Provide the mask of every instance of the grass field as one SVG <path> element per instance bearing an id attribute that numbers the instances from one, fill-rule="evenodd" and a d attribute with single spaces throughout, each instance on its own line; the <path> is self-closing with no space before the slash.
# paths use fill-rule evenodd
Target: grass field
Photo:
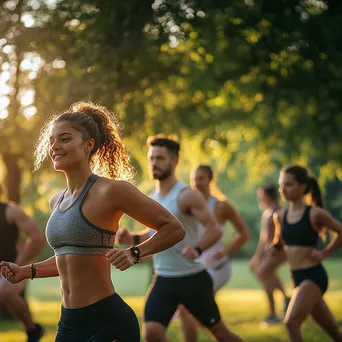
<path id="1" fill-rule="evenodd" d="M 275 342 L 288 341 L 287 335 L 283 325 L 279 325 L 260 330 L 259 324 L 266 314 L 266 303 L 264 299 L 264 295 L 260 290 L 258 284 L 249 271 L 247 261 L 234 261 L 232 278 L 229 284 L 222 289 L 216 297 L 224 320 L 232 330 L 242 336 L 245 341 L 258 342 Z M 48 279 L 37 279 L 29 285 L 29 300 L 35 319 L 43 324 L 48 330 L 41 342 L 49 342 L 54 341 L 60 310 L 60 294 L 58 277 Z M 144 295 L 150 280 L 150 270 L 146 263 L 130 269 L 123 273 L 113 270 L 112 275 L 117 291 L 136 312 L 141 323 L 144 301 Z M 342 259 L 335 259 L 324 263 L 330 278 L 329 290 L 325 298 L 342 328 Z M 0 322 L 0 342 L 25 342 L 25 337 L 21 325 L 15 322 Z M 326 342 L 331 341 L 310 318 L 303 326 L 304 341 L 313 342 Z M 168 329 L 168 335 L 171 341 L 179 342 L 183 341 L 179 321 L 175 320 Z M 290 294 L 291 284 L 289 273 L 286 266 L 280 269 L 280 275 Z M 199 338 L 199 342 L 214 341 L 201 329 Z M 280 311 L 282 302 L 280 296 L 275 296 Z"/>

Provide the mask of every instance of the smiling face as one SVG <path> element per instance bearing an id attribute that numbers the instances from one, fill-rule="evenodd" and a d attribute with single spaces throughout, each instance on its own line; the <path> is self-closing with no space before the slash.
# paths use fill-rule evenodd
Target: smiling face
<path id="1" fill-rule="evenodd" d="M 279 180 L 279 191 L 283 199 L 287 201 L 295 201 L 300 199 L 304 197 L 304 194 L 307 187 L 307 184 L 303 184 L 298 182 L 296 179 L 295 175 L 286 172 L 282 172 L 280 175 Z"/>
<path id="2" fill-rule="evenodd" d="M 73 128 L 68 121 L 57 121 L 53 126 L 50 138 L 50 142 L 49 155 L 53 163 L 54 169 L 58 171 L 66 171 L 72 168 L 82 165 L 82 163 L 89 163 L 90 152 L 94 146 L 94 139 L 83 139 L 82 133 Z"/>

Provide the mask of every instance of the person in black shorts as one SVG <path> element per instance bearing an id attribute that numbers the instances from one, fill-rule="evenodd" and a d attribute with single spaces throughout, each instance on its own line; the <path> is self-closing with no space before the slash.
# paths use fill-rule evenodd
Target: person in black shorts
<path id="1" fill-rule="evenodd" d="M 162 206 L 144 195 L 128 182 L 121 179 L 131 179 L 132 173 L 129 157 L 119 133 L 117 118 L 107 108 L 88 102 L 80 102 L 71 106 L 69 110 L 50 119 L 40 135 L 36 151 L 36 163 L 38 168 L 49 152 L 55 170 L 65 173 L 67 184 L 66 189 L 55 194 L 50 201 L 51 214 L 46 229 L 47 240 L 54 251 L 55 255 L 49 259 L 35 264 L 20 266 L 10 262 L 0 262 L 1 275 L 14 285 L 25 279 L 59 276 L 62 290 L 62 306 L 56 342 L 140 342 L 139 324 L 136 315 L 114 290 L 110 274 L 110 264 L 122 271 L 139 262 L 140 258 L 145 257 L 173 246 L 184 238 L 185 231 L 180 221 Z M 135 247 L 124 249 L 113 248 L 118 222 L 124 213 L 156 231 L 151 239 Z M 103 176 L 94 175 L 93 170 Z"/>
<path id="2" fill-rule="evenodd" d="M 285 246 L 295 288 L 285 318 L 285 323 L 291 342 L 302 342 L 301 325 L 309 314 L 335 342 L 342 342 L 342 334 L 332 314 L 323 298 L 328 286 L 328 276 L 321 262 L 342 245 L 342 224 L 331 216 L 329 212 L 323 209 L 323 202 L 320 189 L 315 178 L 309 176 L 306 169 L 297 165 L 285 167 L 281 172 L 279 180 L 279 191 L 290 206 L 286 209 L 281 209 L 274 214 L 275 236 L 272 253 L 276 254 L 282 251 Z M 332 230 L 336 233 L 335 238 L 322 250 L 317 250 L 317 243 L 320 235 L 324 236 L 325 228 Z M 310 205 L 304 200 L 308 194 Z"/>
<path id="3" fill-rule="evenodd" d="M 166 330 L 179 304 L 181 304 L 214 336 L 217 341 L 226 342 L 240 342 L 241 338 L 230 331 L 221 319 L 217 305 L 214 298 L 213 282 L 203 263 L 199 259 L 201 253 L 220 239 L 222 233 L 214 217 L 207 206 L 204 196 L 197 190 L 192 189 L 187 185 L 180 182 L 176 179 L 175 171 L 178 161 L 180 144 L 172 138 L 158 135 L 154 137 L 150 137 L 148 141 L 148 160 L 150 171 L 155 181 L 155 192 L 150 196 L 161 204 L 181 221 L 186 231 L 185 237 L 181 242 L 162 252 L 158 253 L 154 256 L 154 264 L 155 276 L 148 292 L 144 313 L 145 333 L 145 339 L 149 342 L 167 342 Z M 151 231 L 143 231 L 135 237 L 126 230 L 121 235 L 119 242 L 131 243 L 148 240 L 151 235 Z"/>

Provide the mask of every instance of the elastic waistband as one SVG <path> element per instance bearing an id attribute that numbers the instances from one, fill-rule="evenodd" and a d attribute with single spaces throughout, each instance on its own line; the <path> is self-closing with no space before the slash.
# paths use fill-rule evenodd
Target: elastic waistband
<path id="1" fill-rule="evenodd" d="M 96 321 L 101 321 L 104 317 L 108 315 L 111 307 L 116 306 L 122 301 L 121 297 L 115 293 L 114 294 L 102 299 L 101 300 L 87 306 L 80 308 L 65 308 L 63 305 L 61 308 L 61 317 L 60 321 L 68 325 L 76 325 L 74 326 L 92 324 Z"/>
<path id="2" fill-rule="evenodd" d="M 157 277 L 163 279 L 177 280 L 178 279 L 190 279 L 195 277 L 198 276 L 202 275 L 203 273 L 207 273 L 206 269 L 193 273 L 184 275 L 172 276 L 167 276 L 156 274 Z"/>
<path id="3" fill-rule="evenodd" d="M 291 271 L 293 274 L 305 272 L 315 271 L 313 270 L 324 268 L 322 264 L 321 263 L 312 267 L 300 269 L 292 270 Z"/>

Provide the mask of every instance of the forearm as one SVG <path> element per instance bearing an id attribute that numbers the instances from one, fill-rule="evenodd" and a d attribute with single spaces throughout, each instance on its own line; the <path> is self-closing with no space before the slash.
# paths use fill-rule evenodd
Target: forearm
<path id="1" fill-rule="evenodd" d="M 224 251 L 227 256 L 230 256 L 240 249 L 248 240 L 248 235 L 238 234 L 229 245 L 227 245 Z M 260 254 L 261 256 L 261 253 Z"/>
<path id="2" fill-rule="evenodd" d="M 57 267 L 56 262 L 55 256 L 52 257 L 48 259 L 34 264 L 35 270 L 36 268 L 36 273 L 35 278 L 39 278 L 54 277 L 59 275 Z M 26 278 L 31 278 L 32 274 L 32 272 L 31 265 L 26 265 L 21 267 L 21 268 L 24 272 L 25 270 Z"/>
<path id="3" fill-rule="evenodd" d="M 138 245 L 141 255 L 140 253 L 141 258 L 150 256 L 151 255 L 165 250 L 171 247 L 183 239 L 185 234 L 184 229 L 181 225 L 175 227 L 172 223 L 168 223 L 161 226 L 151 238 L 148 233 L 141 234 L 142 239 L 145 239 L 145 241 Z"/>
<path id="4" fill-rule="evenodd" d="M 28 263 L 38 254 L 41 249 L 43 245 L 43 241 L 42 240 L 38 240 L 28 239 L 23 248 L 18 254 L 15 263 L 20 266 L 24 265 Z"/>
<path id="5" fill-rule="evenodd" d="M 210 247 L 222 237 L 222 233 L 217 225 L 214 226 L 206 227 L 200 240 L 196 243 L 196 247 L 200 247 L 203 251 L 209 248 Z"/>
<path id="6" fill-rule="evenodd" d="M 335 236 L 329 244 L 329 245 L 324 248 L 323 251 L 324 258 L 328 257 L 338 249 L 341 247 L 342 243 L 342 234 L 340 233 L 338 234 L 335 235 Z"/>

